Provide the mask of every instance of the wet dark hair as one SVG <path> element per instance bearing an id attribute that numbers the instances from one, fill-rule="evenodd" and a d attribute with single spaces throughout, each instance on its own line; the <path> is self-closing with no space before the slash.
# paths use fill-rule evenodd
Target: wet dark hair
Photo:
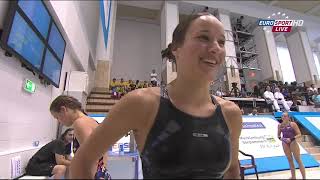
<path id="1" fill-rule="evenodd" d="M 69 133 L 68 132 L 75 130 L 73 128 L 69 128 L 65 130 L 63 134 L 62 134 L 60 138 L 61 140 L 65 140 L 65 136 Z"/>
<path id="2" fill-rule="evenodd" d="M 80 110 L 81 111 L 86 115 L 87 115 L 83 109 L 81 103 L 75 98 L 71 96 L 63 95 L 61 95 L 54 99 L 50 106 L 50 111 L 53 112 L 60 112 L 61 107 L 64 106 L 70 109 L 76 110 Z"/>
<path id="3" fill-rule="evenodd" d="M 199 13 L 191 15 L 187 18 L 179 23 L 175 29 L 172 36 L 172 43 L 169 44 L 167 48 L 161 51 L 161 53 L 162 59 L 166 58 L 170 61 L 174 61 L 175 63 L 175 57 L 172 52 L 174 50 L 179 47 L 183 45 L 185 38 L 187 32 L 192 22 L 198 18 L 205 15 L 213 15 L 207 12 L 202 12 L 200 13 Z"/>

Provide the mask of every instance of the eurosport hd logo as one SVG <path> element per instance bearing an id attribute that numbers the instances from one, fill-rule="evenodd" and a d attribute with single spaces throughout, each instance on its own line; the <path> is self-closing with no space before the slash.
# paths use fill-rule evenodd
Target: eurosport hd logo
<path id="1" fill-rule="evenodd" d="M 292 27 L 296 27 L 303 26 L 304 22 L 304 20 L 300 19 L 290 19 L 285 13 L 277 12 L 279 13 L 274 13 L 270 16 L 269 16 L 265 19 L 259 19 L 258 22 L 258 26 L 262 26 L 264 27 L 263 29 L 268 31 L 266 27 L 272 27 L 272 32 L 291 32 Z"/>

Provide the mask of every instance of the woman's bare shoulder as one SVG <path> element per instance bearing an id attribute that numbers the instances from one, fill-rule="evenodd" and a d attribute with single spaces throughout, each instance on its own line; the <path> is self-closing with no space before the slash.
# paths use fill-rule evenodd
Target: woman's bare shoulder
<path id="1" fill-rule="evenodd" d="M 159 106 L 160 90 L 156 88 L 144 88 L 142 89 L 138 89 L 130 92 L 121 98 L 120 101 L 115 104 L 112 108 L 108 115 L 108 118 L 113 119 L 135 119 L 135 123 L 140 122 L 145 123 L 151 119 L 157 111 Z M 134 126 L 140 126 L 141 124 L 139 123 L 137 124 L 131 124 Z M 133 121 L 130 122 L 134 123 Z"/>
<path id="2" fill-rule="evenodd" d="M 158 101 L 160 97 L 160 88 L 154 87 L 149 87 L 151 88 L 147 88 L 137 89 L 135 90 L 130 92 L 123 97 L 124 101 L 129 102 L 127 101 L 135 103 L 145 104 L 149 105 Z"/>
<path id="3" fill-rule="evenodd" d="M 226 111 L 228 113 L 238 113 L 242 114 L 241 113 L 239 106 L 234 103 L 234 102 L 227 100 L 224 99 L 220 97 L 214 96 L 215 98 L 222 107 L 224 111 Z"/>
<path id="4" fill-rule="evenodd" d="M 242 114 L 240 109 L 239 106 L 234 103 L 234 102 L 220 98 L 215 96 L 216 99 L 221 106 L 221 109 L 225 120 L 228 126 L 230 131 L 239 132 L 241 131 L 242 121 Z M 236 134 L 238 134 L 237 132 Z"/>

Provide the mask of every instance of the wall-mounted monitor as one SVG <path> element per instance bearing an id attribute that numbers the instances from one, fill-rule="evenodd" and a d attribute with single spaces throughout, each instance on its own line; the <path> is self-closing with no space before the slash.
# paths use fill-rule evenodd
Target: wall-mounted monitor
<path id="1" fill-rule="evenodd" d="M 10 5 L 0 42 L 1 46 L 16 57 L 21 60 L 22 63 L 44 78 L 56 87 L 59 87 L 61 72 L 66 44 L 61 32 L 56 24 L 44 2 L 42 1 L 34 1 L 17 0 L 13 1 L 10 1 Z"/>

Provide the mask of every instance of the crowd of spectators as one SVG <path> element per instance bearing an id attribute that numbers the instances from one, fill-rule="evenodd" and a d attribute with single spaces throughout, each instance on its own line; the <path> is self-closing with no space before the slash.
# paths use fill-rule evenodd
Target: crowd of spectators
<path id="1" fill-rule="evenodd" d="M 110 84 L 109 88 L 112 95 L 112 98 L 114 98 L 118 99 L 125 95 L 127 93 L 136 89 L 143 88 L 160 86 L 160 84 L 153 81 L 143 81 L 137 80 L 135 81 L 131 80 L 125 81 L 123 78 L 119 79 L 113 78 Z"/>
<path id="2" fill-rule="evenodd" d="M 241 85 L 241 89 L 237 88 L 237 84 L 235 83 L 232 84 L 232 90 L 228 92 L 223 92 L 220 87 L 216 92 L 215 95 L 222 97 L 222 96 L 229 97 L 256 98 L 264 98 L 269 104 L 273 104 L 275 110 L 280 111 L 278 104 L 283 104 L 285 111 L 290 111 L 291 107 L 295 109 L 299 105 L 311 105 L 320 106 L 320 88 L 316 88 L 315 83 L 308 87 L 305 83 L 299 84 L 295 82 L 290 83 L 284 83 L 280 81 L 270 81 L 268 82 L 260 82 L 254 87 L 252 92 L 247 92 L 245 87 Z"/>

